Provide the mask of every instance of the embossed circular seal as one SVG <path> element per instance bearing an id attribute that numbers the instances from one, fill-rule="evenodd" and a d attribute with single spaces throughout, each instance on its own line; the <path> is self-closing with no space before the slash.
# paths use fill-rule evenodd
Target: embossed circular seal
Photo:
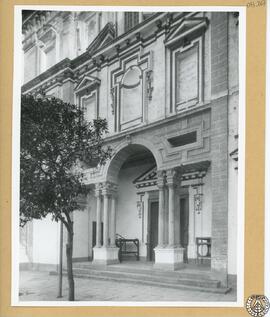
<path id="1" fill-rule="evenodd" d="M 248 312 L 251 316 L 257 317 L 258 316 L 262 317 L 266 315 L 269 310 L 269 301 L 267 297 L 263 295 L 253 295 L 249 296 L 246 302 L 246 308 Z"/>

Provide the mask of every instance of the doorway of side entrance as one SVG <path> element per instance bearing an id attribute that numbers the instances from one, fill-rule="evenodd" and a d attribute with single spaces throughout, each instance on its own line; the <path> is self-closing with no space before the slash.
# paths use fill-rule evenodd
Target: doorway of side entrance
<path id="1" fill-rule="evenodd" d="M 158 242 L 158 211 L 159 205 L 158 201 L 151 201 L 150 204 L 149 214 L 148 223 L 148 230 L 147 253 L 147 257 L 148 261 L 155 261 L 155 255 L 154 248 L 157 246 Z"/>
<path id="2" fill-rule="evenodd" d="M 184 259 L 183 257 L 184 263 L 188 263 L 188 253 L 187 248 L 188 250 L 189 232 L 189 197 L 187 196 L 182 196 L 184 197 L 180 197 L 180 244 L 184 249 Z"/>

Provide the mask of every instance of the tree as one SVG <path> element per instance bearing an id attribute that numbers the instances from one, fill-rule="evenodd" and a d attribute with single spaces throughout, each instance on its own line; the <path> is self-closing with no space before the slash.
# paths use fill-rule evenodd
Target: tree
<path id="1" fill-rule="evenodd" d="M 73 239 L 73 223 L 71 214 L 75 210 L 80 208 L 78 196 L 85 195 L 87 191 L 83 179 L 83 168 L 104 163 L 110 156 L 110 147 L 105 148 L 103 142 L 104 135 L 107 131 L 107 123 L 105 119 L 97 119 L 89 123 L 85 121 L 83 111 L 76 106 L 65 102 L 57 98 L 35 97 L 31 95 L 22 95 L 21 100 L 21 146 L 20 169 L 20 226 L 33 219 L 41 219 L 50 215 L 55 222 L 61 221 L 67 230 L 67 242 L 66 246 L 67 270 L 69 289 L 69 301 L 75 300 L 74 289 L 74 281 L 72 269 Z"/>

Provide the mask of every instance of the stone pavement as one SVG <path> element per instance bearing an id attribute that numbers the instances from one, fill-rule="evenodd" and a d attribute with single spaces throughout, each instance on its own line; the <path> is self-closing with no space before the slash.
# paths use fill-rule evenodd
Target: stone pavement
<path id="1" fill-rule="evenodd" d="M 75 297 L 77 301 L 209 301 L 236 301 L 236 291 L 233 290 L 227 294 L 216 294 L 194 291 L 181 290 L 150 286 L 107 281 L 103 281 L 88 279 L 75 278 Z M 68 290 L 67 277 L 63 276 L 63 298 L 57 298 L 58 281 L 58 277 L 50 275 L 48 272 L 30 271 L 20 271 L 20 301 L 67 301 Z"/>

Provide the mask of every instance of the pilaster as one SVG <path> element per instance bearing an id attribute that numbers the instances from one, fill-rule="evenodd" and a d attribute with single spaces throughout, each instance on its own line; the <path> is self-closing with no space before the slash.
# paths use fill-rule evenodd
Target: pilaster
<path id="1" fill-rule="evenodd" d="M 164 171 L 158 171 L 157 174 L 158 176 L 157 185 L 159 192 L 159 208 L 158 227 L 158 246 L 156 247 L 160 248 L 164 247 L 164 233 L 165 225 L 164 198 L 165 181 L 164 176 Z"/>
<path id="2" fill-rule="evenodd" d="M 188 259 L 195 259 L 196 257 L 196 250 L 195 231 L 195 220 L 194 201 L 194 190 L 192 186 L 190 184 L 189 189 L 189 234 L 188 253 Z"/>

